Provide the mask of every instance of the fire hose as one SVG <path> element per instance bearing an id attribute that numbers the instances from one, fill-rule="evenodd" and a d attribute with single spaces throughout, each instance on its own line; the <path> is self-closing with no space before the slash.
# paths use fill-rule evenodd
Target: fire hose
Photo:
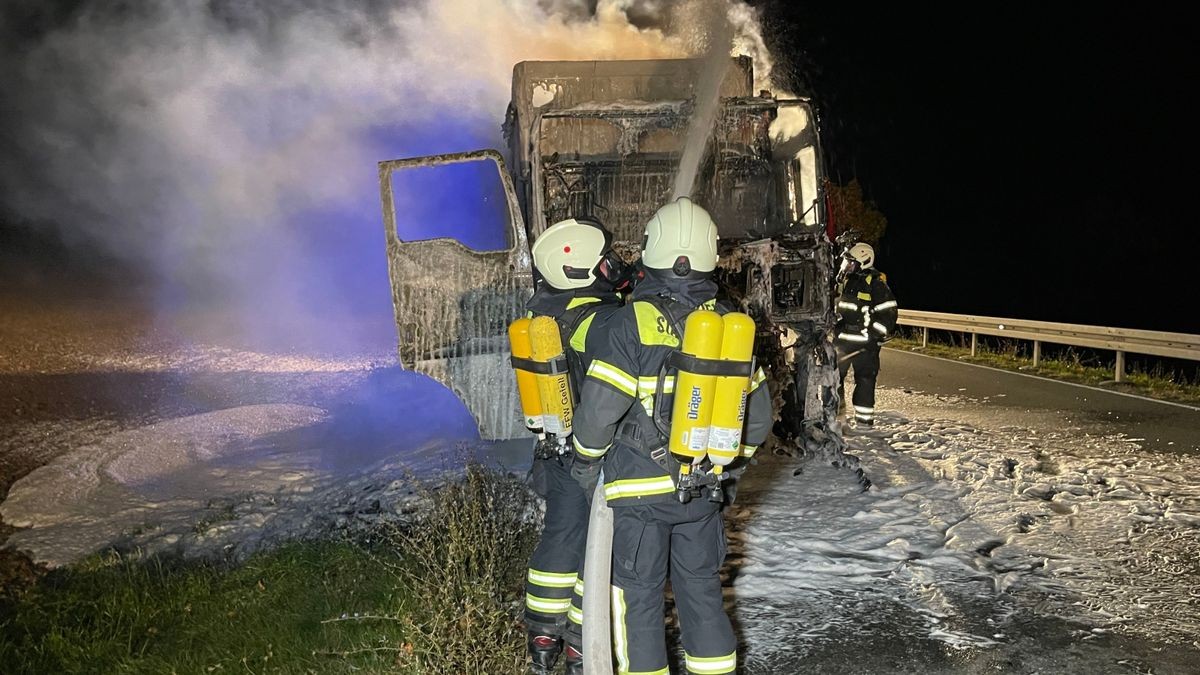
<path id="1" fill-rule="evenodd" d="M 591 503 L 584 568 L 583 621 L 582 628 L 585 675 L 612 675 L 611 609 L 610 596 L 613 527 L 613 514 L 605 499 L 603 474 L 601 470 Z"/>

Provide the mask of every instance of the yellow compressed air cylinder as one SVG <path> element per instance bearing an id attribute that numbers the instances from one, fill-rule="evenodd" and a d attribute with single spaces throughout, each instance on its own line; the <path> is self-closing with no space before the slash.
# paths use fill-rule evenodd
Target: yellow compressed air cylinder
<path id="1" fill-rule="evenodd" d="M 716 378 L 710 428 L 708 433 L 707 454 L 714 465 L 721 466 L 727 465 L 739 456 L 747 398 L 751 380 L 750 376 L 721 376 Z M 753 319 L 744 313 L 732 312 L 723 316 L 723 334 L 720 358 L 724 361 L 749 363 L 752 359 L 755 335 L 755 325 Z"/>
<path id="2" fill-rule="evenodd" d="M 567 372 L 550 375 L 536 374 L 539 394 L 542 402 L 543 422 L 545 432 L 563 439 L 571 433 L 573 417 L 573 403 Z M 565 354 L 557 322 L 553 318 L 542 316 L 532 318 L 529 331 L 532 349 L 532 359 L 537 362 L 548 363 Z"/>
<path id="3" fill-rule="evenodd" d="M 543 432 L 543 414 L 542 403 L 535 373 L 517 368 L 515 371 L 519 396 L 526 427 L 531 432 L 540 436 Z M 529 331 L 531 322 L 530 318 L 521 318 L 512 322 L 508 329 L 511 353 L 515 358 L 532 359 L 532 345 Z"/>
<path id="4" fill-rule="evenodd" d="M 669 443 L 669 449 L 684 465 L 697 463 L 703 459 L 707 451 L 709 429 L 713 407 L 713 396 L 716 380 L 715 376 L 692 373 L 682 369 L 676 374 Z M 711 310 L 695 310 L 687 317 L 681 350 L 685 354 L 707 359 L 717 359 L 721 353 L 723 322 L 720 315 Z"/>

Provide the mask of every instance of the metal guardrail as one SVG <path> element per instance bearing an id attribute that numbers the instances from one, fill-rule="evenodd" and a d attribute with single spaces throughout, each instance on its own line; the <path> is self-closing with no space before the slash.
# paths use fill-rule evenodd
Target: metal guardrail
<path id="1" fill-rule="evenodd" d="M 922 346 L 927 346 L 929 329 L 945 330 L 971 334 L 971 356 L 977 355 L 978 335 L 985 335 L 1033 341 L 1033 365 L 1037 366 L 1041 359 L 1041 346 L 1042 342 L 1110 350 L 1116 352 L 1115 379 L 1118 383 L 1125 378 L 1125 353 L 1145 354 L 1195 360 L 1200 360 L 1200 335 L 1073 324 L 908 310 L 899 310 L 899 324 L 922 328 Z"/>

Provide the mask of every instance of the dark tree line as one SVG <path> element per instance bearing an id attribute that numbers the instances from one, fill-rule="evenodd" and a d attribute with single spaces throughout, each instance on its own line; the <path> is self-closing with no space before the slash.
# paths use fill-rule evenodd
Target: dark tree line
<path id="1" fill-rule="evenodd" d="M 886 217 L 876 206 L 874 202 L 864 197 L 862 188 L 857 179 L 852 179 L 848 184 L 841 186 L 832 183 L 828 184 L 830 216 L 836 230 L 836 234 L 840 235 L 848 230 L 853 230 L 857 232 L 859 240 L 876 246 L 886 231 L 888 222 Z"/>

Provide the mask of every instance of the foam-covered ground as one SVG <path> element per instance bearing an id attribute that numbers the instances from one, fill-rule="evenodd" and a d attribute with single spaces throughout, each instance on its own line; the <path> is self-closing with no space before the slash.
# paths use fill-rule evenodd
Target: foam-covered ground
<path id="1" fill-rule="evenodd" d="M 883 389 L 878 407 L 886 411 L 874 430 L 847 434 L 874 486 L 865 494 L 847 471 L 811 463 L 795 478 L 787 458 L 768 457 L 750 474 L 729 517 L 731 546 L 729 601 L 745 643 L 745 662 L 750 672 L 1083 672 L 1193 672 L 1189 660 L 1200 656 L 1200 558 L 1200 459 L 1190 455 L 1146 453 L 1130 438 L 1031 428 L 1005 422 L 988 429 L 955 421 L 955 410 L 978 402 Z"/>
<path id="2" fill-rule="evenodd" d="M 189 314 L 166 318 L 126 306 L 44 308 L 17 303 L 0 310 L 0 466 L 0 534 L 7 548 L 27 551 L 34 560 L 58 565 L 110 546 L 196 555 L 246 553 L 285 539 L 326 534 L 349 520 L 366 519 L 408 498 L 404 473 L 452 463 L 455 448 L 476 435 L 469 415 L 452 394 L 429 379 L 401 370 L 395 362 L 391 320 L 343 321 L 336 336 L 286 336 L 271 341 L 244 337 L 223 315 Z"/>

